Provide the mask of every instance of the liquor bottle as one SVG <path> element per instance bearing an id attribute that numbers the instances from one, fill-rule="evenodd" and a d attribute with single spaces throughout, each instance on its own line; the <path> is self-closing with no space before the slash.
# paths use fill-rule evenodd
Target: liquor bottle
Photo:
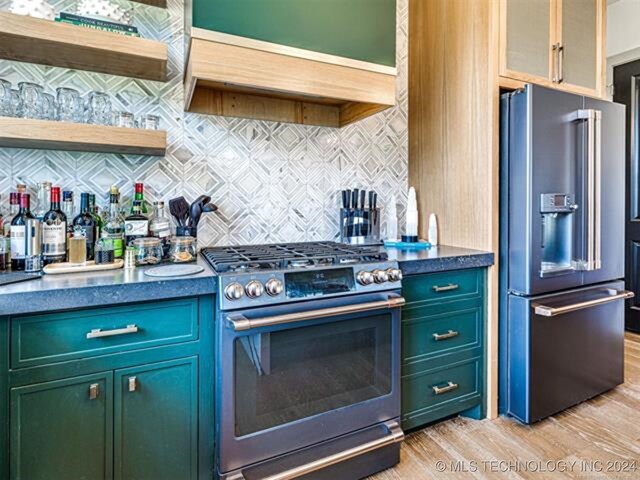
<path id="1" fill-rule="evenodd" d="M 30 210 L 30 195 L 22 192 L 19 196 L 19 210 L 17 214 L 11 221 L 11 266 L 13 271 L 25 271 L 26 239 L 26 225 L 29 220 L 35 219 Z"/>
<path id="2" fill-rule="evenodd" d="M 125 245 L 129 247 L 133 246 L 134 239 L 147 237 L 149 232 L 149 220 L 141 211 L 142 208 L 139 200 L 134 200 L 133 205 L 133 213 L 126 217 L 124 222 L 125 228 Z"/>
<path id="3" fill-rule="evenodd" d="M 97 239 L 97 224 L 95 219 L 91 213 L 88 193 L 81 193 L 81 203 L 80 214 L 75 217 L 73 221 L 73 237 L 82 237 L 86 238 L 87 260 L 94 260 L 94 254 L 95 242 Z"/>
<path id="4" fill-rule="evenodd" d="M 96 222 L 97 227 L 96 240 L 100 237 L 103 224 L 102 219 L 97 212 L 97 208 L 95 202 L 95 194 L 89 194 L 89 198 L 90 212 Z"/>
<path id="5" fill-rule="evenodd" d="M 124 221 L 120 211 L 119 200 L 119 191 L 116 186 L 112 186 L 110 192 L 110 197 L 109 214 L 108 219 L 104 226 L 102 236 L 112 239 L 115 258 L 122 258 L 124 254 L 124 233 L 125 229 L 124 225 Z"/>
<path id="6" fill-rule="evenodd" d="M 150 236 L 159 238 L 163 248 L 164 258 L 168 257 L 169 253 L 170 243 L 171 227 L 169 218 L 166 215 L 164 202 L 160 201 L 156 201 L 154 204 L 154 215 L 149 223 Z"/>
<path id="7" fill-rule="evenodd" d="M 22 183 L 18 183 L 16 188 L 18 194 L 23 193 L 27 193 L 27 188 L 26 184 Z"/>
<path id="8" fill-rule="evenodd" d="M 141 209 L 141 213 L 144 215 L 148 215 L 147 203 L 144 199 L 144 183 L 135 183 L 135 193 L 130 212 L 132 215 L 135 201 L 140 201 Z"/>
<path id="9" fill-rule="evenodd" d="M 10 197 L 9 212 L 5 220 L 3 227 L 3 233 L 5 237 L 9 237 L 10 235 L 11 222 L 14 217 L 18 214 L 19 208 L 19 194 L 16 192 L 11 192 Z"/>
<path id="10" fill-rule="evenodd" d="M 75 217 L 75 211 L 73 193 L 72 191 L 62 191 L 62 210 L 65 215 L 67 219 L 67 248 L 69 244 L 68 240 L 71 236 L 73 231 L 73 220 Z"/>
<path id="11" fill-rule="evenodd" d="M 52 185 L 51 182 L 45 181 L 37 183 L 37 194 L 36 203 L 33 210 L 33 213 L 36 218 L 42 222 L 45 214 L 49 211 L 50 207 L 49 203 L 51 192 Z"/>
<path id="12" fill-rule="evenodd" d="M 51 190 L 51 206 L 49 211 L 44 215 L 42 225 L 42 245 L 43 265 L 62 262 L 66 261 L 67 239 L 67 218 L 60 207 L 60 187 L 53 187 Z"/>

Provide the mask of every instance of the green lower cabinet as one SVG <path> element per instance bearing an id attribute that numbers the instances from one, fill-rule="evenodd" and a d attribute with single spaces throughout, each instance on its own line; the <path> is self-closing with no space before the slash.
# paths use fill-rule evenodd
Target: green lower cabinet
<path id="1" fill-rule="evenodd" d="M 95 480 L 112 478 L 113 408 L 112 371 L 15 388 L 11 389 L 11 477 L 16 480 Z"/>
<path id="2" fill-rule="evenodd" d="M 115 371 L 115 464 L 114 479 L 119 480 L 188 480 L 197 478 L 198 421 L 197 414 L 197 357 L 170 361 Z"/>

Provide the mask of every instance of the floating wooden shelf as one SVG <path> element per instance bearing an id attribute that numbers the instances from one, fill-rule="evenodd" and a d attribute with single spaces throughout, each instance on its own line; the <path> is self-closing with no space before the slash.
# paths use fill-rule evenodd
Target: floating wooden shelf
<path id="1" fill-rule="evenodd" d="M 395 105 L 395 88 L 396 72 L 394 68 L 282 46 L 230 35 L 193 28 L 185 80 L 185 109 L 190 112 L 331 127 L 342 127 Z"/>
<path id="2" fill-rule="evenodd" d="M 113 127 L 40 120 L 0 117 L 0 147 L 75 151 L 131 154 L 161 156 L 166 153 L 166 132 L 150 130 Z"/>
<path id="3" fill-rule="evenodd" d="M 166 8 L 167 6 L 167 0 L 131 0 L 135 2 L 144 4 L 158 7 L 162 8 Z"/>
<path id="4" fill-rule="evenodd" d="M 6 12 L 0 12 L 0 58 L 4 59 L 98 72 L 151 80 L 166 81 L 166 75 L 168 52 L 166 44 L 156 41 L 123 35 L 62 23 L 13 14 Z"/>

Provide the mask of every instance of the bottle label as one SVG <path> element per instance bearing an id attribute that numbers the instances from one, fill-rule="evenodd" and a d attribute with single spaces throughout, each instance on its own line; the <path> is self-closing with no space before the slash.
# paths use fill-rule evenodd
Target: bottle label
<path id="1" fill-rule="evenodd" d="M 122 237 L 118 237 L 113 239 L 114 253 L 115 258 L 122 258 L 124 254 L 124 241 Z"/>
<path id="2" fill-rule="evenodd" d="M 148 220 L 125 220 L 125 235 L 130 236 L 148 236 L 148 227 L 149 223 Z"/>
<path id="3" fill-rule="evenodd" d="M 21 226 L 13 225 L 10 230 L 11 246 L 11 259 L 24 259 L 26 254 L 25 235 L 25 226 Z"/>
<path id="4" fill-rule="evenodd" d="M 155 237 L 163 239 L 170 236 L 171 232 L 170 225 L 166 220 L 162 222 L 156 222 L 152 227 L 151 235 Z"/>
<path id="5" fill-rule="evenodd" d="M 66 222 L 59 222 L 57 223 L 44 223 L 43 228 L 42 251 L 44 256 L 58 256 L 65 255 L 66 251 Z"/>

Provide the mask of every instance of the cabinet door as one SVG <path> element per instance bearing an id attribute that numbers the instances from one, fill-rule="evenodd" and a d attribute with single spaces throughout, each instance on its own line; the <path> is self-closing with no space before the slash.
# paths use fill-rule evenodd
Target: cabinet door
<path id="1" fill-rule="evenodd" d="M 501 64 L 501 75 L 526 81 L 534 81 L 538 79 L 551 80 L 552 45 L 554 32 L 553 24 L 555 19 L 555 6 L 556 0 L 502 0 L 501 8 L 502 22 L 501 40 L 503 56 Z"/>
<path id="2" fill-rule="evenodd" d="M 602 20 L 603 9 L 602 0 L 562 0 L 559 9 L 558 35 L 561 39 L 563 50 L 561 81 L 568 86 L 584 87 L 594 92 L 600 89 L 602 67 L 601 62 L 603 57 L 602 48 L 602 32 L 600 27 Z"/>
<path id="3" fill-rule="evenodd" d="M 11 478 L 15 480 L 88 480 L 111 479 L 112 472 L 112 373 L 108 372 L 20 387 L 11 389 Z"/>
<path id="4" fill-rule="evenodd" d="M 115 371 L 115 480 L 179 480 L 197 479 L 197 357 L 182 359 Z"/>

